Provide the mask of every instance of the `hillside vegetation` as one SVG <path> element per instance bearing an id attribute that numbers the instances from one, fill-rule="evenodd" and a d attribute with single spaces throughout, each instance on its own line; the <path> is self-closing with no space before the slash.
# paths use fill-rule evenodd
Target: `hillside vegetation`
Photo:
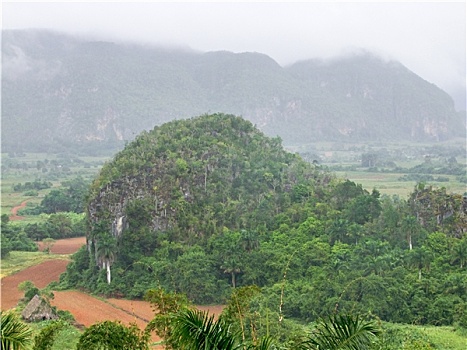
<path id="1" fill-rule="evenodd" d="M 216 114 L 170 122 L 140 135 L 105 165 L 92 185 L 88 198 L 88 247 L 78 252 L 61 280 L 62 287 L 80 288 L 107 295 L 142 298 L 148 289 L 159 289 L 186 294 L 191 301 L 199 303 L 224 303 L 232 291 L 253 290 L 252 315 L 264 328 L 269 318 L 313 321 L 337 311 L 366 314 L 390 322 L 422 324 L 466 326 L 467 204 L 462 195 L 447 193 L 445 189 L 418 184 L 408 198 L 381 196 L 377 190 L 369 191 L 348 180 L 339 180 L 318 166 L 304 161 L 298 156 L 284 151 L 280 139 L 267 137 L 246 120 L 232 115 Z"/>
<path id="2" fill-rule="evenodd" d="M 364 141 L 423 141 L 436 142 L 465 136 L 465 113 L 456 112 L 451 97 L 434 85 L 424 80 L 397 62 L 383 60 L 370 53 L 362 52 L 330 61 L 308 60 L 283 68 L 266 55 L 255 53 L 210 52 L 206 53 L 79 39 L 56 33 L 36 30 L 20 30 L 2 32 L 2 149 L 7 152 L 60 152 L 66 150 L 78 150 L 87 154 L 110 153 L 120 149 L 142 131 L 175 119 L 185 119 L 205 113 L 223 112 L 242 116 L 271 137 L 280 136 L 286 145 L 297 145 L 321 141 L 359 142 Z"/>

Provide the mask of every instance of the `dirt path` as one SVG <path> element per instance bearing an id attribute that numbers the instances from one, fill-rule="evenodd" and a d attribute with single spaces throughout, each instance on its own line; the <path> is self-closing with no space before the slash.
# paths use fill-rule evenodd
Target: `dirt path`
<path id="1" fill-rule="evenodd" d="M 21 204 L 12 208 L 11 213 L 12 213 L 9 218 L 11 221 L 15 221 L 24 219 L 24 217 L 17 214 L 19 210 L 26 207 L 27 203 L 27 201 L 23 201 Z"/>

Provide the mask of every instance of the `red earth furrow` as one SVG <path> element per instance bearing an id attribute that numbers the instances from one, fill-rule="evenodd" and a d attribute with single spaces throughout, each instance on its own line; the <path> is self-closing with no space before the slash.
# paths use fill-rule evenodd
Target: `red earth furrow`
<path id="1" fill-rule="evenodd" d="M 29 281 L 33 282 L 36 287 L 40 289 L 45 287 L 50 283 L 54 281 L 59 281 L 60 274 L 64 273 L 69 262 L 69 260 L 58 259 L 54 260 L 49 260 L 28 268 L 17 273 L 3 278 L 1 280 L 1 310 L 7 310 L 16 306 L 19 301 L 24 295 L 24 293 L 18 289 L 18 285 L 22 282 L 30 280 Z"/>

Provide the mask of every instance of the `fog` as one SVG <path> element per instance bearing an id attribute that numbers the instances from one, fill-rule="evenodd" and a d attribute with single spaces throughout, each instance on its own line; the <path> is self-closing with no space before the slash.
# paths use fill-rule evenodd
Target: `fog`
<path id="1" fill-rule="evenodd" d="M 442 88 L 454 97 L 458 109 L 465 109 L 466 65 L 466 2 L 356 2 L 331 2 L 327 3 L 311 2 L 286 3 L 280 2 L 231 3 L 225 2 L 180 2 L 174 3 L 152 2 L 109 2 L 91 3 L 54 2 L 50 3 L 34 2 L 29 3 L 5 1 L 2 10 L 2 29 L 45 28 L 102 40 L 123 41 L 134 41 L 140 43 L 186 47 L 203 52 L 221 50 L 236 52 L 260 52 L 268 55 L 283 65 L 310 58 L 329 58 L 357 48 L 362 48 L 399 61 L 420 76 Z"/>

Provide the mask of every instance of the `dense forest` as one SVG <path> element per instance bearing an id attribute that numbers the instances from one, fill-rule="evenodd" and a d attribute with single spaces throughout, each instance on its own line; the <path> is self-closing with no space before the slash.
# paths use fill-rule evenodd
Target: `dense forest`
<path id="1" fill-rule="evenodd" d="M 266 320 L 273 319 L 311 322 L 336 312 L 360 314 L 386 321 L 401 323 L 467 326 L 467 202 L 465 197 L 419 182 L 407 198 L 383 196 L 375 189 L 371 193 L 352 181 L 338 178 L 318 164 L 310 163 L 283 149 L 280 138 L 268 138 L 248 121 L 233 115 L 215 114 L 166 123 L 140 135 L 104 166 L 90 188 L 87 198 L 87 245 L 76 254 L 60 282 L 62 288 L 80 288 L 99 294 L 142 299 L 148 290 L 161 289 L 186 295 L 191 302 L 205 304 L 226 302 L 234 291 L 246 293 L 251 317 L 256 319 L 255 332 L 270 332 Z"/>

